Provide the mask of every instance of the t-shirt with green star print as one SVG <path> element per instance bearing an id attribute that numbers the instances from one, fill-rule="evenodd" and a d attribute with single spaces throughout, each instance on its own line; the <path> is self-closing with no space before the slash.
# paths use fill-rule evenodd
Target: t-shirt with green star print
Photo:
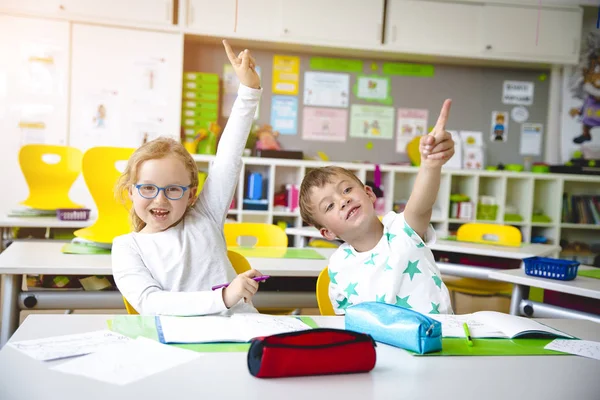
<path id="1" fill-rule="evenodd" d="M 388 212 L 382 220 L 384 227 L 384 233 L 377 245 L 371 251 L 358 252 L 347 243 L 342 244 L 331 257 L 329 263 L 329 296 L 336 314 L 345 314 L 346 308 L 359 303 L 369 301 L 383 302 L 409 308 L 424 314 L 452 313 L 449 292 L 442 279 L 429 245 L 435 242 L 435 232 L 430 224 L 425 236 L 426 242 L 407 224 L 403 213 Z"/>

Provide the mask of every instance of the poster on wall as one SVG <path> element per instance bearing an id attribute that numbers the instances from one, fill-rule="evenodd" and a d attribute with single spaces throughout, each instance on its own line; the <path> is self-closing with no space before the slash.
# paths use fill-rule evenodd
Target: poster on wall
<path id="1" fill-rule="evenodd" d="M 493 111 L 491 121 L 491 136 L 490 140 L 493 142 L 507 142 L 508 126 L 508 112 L 497 111 Z"/>
<path id="2" fill-rule="evenodd" d="M 543 131 L 543 125 L 539 123 L 525 123 L 521 126 L 520 149 L 520 155 L 532 155 L 537 156 L 541 155 L 541 151 Z"/>
<path id="3" fill-rule="evenodd" d="M 336 142 L 346 142 L 348 121 L 348 111 L 344 109 L 324 108 L 304 107 L 303 111 L 302 134 L 302 139 L 307 140 L 327 141 Z"/>
<path id="4" fill-rule="evenodd" d="M 526 105 L 533 105 L 534 87 L 534 82 L 512 81 L 504 81 L 503 86 L 503 91 L 502 100 L 503 104 Z"/>
<path id="5" fill-rule="evenodd" d="M 351 106 L 350 129 L 350 136 L 356 138 L 379 139 L 393 139 L 394 115 L 394 107 L 380 106 L 359 105 L 355 104 Z"/>
<path id="6" fill-rule="evenodd" d="M 399 108 L 397 112 L 396 139 L 396 152 L 401 153 L 406 153 L 407 144 L 416 136 L 421 136 L 427 133 L 428 111 L 427 109 L 415 109 Z"/>
<path id="7" fill-rule="evenodd" d="M 585 46 L 581 53 L 580 63 L 575 67 L 565 67 L 563 77 L 563 90 L 561 133 L 561 161 L 566 162 L 580 153 L 587 159 L 600 159 L 600 31 L 591 31 L 585 39 Z"/>
<path id="8" fill-rule="evenodd" d="M 300 62 L 300 57 L 294 56 L 274 55 L 273 60 L 272 85 L 272 90 L 273 94 L 297 95 L 298 93 Z"/>
<path id="9" fill-rule="evenodd" d="M 354 92 L 357 98 L 369 101 L 374 101 L 389 105 L 393 104 L 393 99 L 391 95 L 391 81 L 389 77 L 374 75 L 358 75 L 357 82 L 354 86 Z"/>
<path id="10" fill-rule="evenodd" d="M 348 107 L 349 101 L 349 74 L 339 73 L 333 73 L 305 71 L 304 92 L 304 105 L 311 106 L 336 107 Z"/>
<path id="11" fill-rule="evenodd" d="M 298 101 L 297 97 L 291 96 L 273 96 L 271 104 L 271 120 L 270 122 L 273 130 L 285 135 L 292 135 L 297 133 L 298 105 Z"/>

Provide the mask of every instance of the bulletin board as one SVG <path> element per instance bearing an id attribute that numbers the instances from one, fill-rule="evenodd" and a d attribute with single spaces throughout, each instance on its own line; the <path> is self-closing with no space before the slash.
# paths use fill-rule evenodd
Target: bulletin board
<path id="1" fill-rule="evenodd" d="M 453 102 L 447 129 L 461 131 L 481 131 L 485 148 L 485 165 L 523 163 L 525 155 L 521 154 L 521 141 L 522 123 L 541 124 L 542 131 L 538 145 L 540 155 L 526 155 L 534 162 L 543 160 L 543 155 L 549 91 L 549 70 L 517 69 L 454 65 L 428 64 L 416 73 L 426 76 L 393 75 L 384 73 L 384 63 L 390 62 L 376 59 L 359 59 L 343 58 L 352 61 L 363 61 L 361 72 L 341 72 L 349 75 L 349 89 L 348 107 L 337 107 L 333 109 L 347 109 L 347 128 L 357 130 L 351 126 L 351 109 L 353 105 L 382 107 L 382 113 L 390 110 L 384 107 L 393 107 L 393 136 L 389 139 L 346 135 L 345 140 L 339 138 L 335 141 L 307 140 L 303 138 L 303 120 L 305 111 L 315 113 L 314 109 L 305 110 L 305 83 L 315 79 L 314 75 L 305 75 L 306 71 L 334 72 L 311 68 L 311 54 L 251 49 L 260 68 L 263 91 L 256 122 L 260 124 L 271 123 L 271 117 L 273 97 L 280 94 L 273 94 L 273 74 L 274 56 L 295 56 L 299 58 L 299 83 L 296 97 L 297 107 L 296 134 L 280 134 L 279 141 L 284 149 L 304 151 L 305 156 L 314 157 L 320 152 L 324 152 L 331 161 L 362 161 L 376 163 L 393 163 L 409 161 L 406 153 L 397 153 L 397 116 L 399 108 L 422 110 L 428 110 L 428 126 L 432 127 L 436 121 L 444 99 L 452 98 Z M 228 61 L 222 46 L 189 41 L 185 43 L 184 58 L 184 70 L 223 74 L 224 66 Z M 378 101 L 365 100 L 357 97 L 359 76 L 367 76 L 376 79 L 389 80 L 389 93 L 381 93 Z M 502 112 L 507 118 L 504 128 L 505 141 L 493 140 L 493 112 Z M 503 97 L 515 99 L 532 88 L 531 104 L 526 105 L 504 104 Z M 504 92 L 506 82 L 523 82 L 527 83 L 525 91 Z M 350 70 L 361 64 L 349 62 L 345 66 Z M 382 135 L 389 127 L 381 127 Z M 221 124 L 226 123 L 226 118 L 221 118 Z M 318 67 L 314 60 L 312 67 Z M 536 145 L 530 141 L 529 147 Z M 285 103 L 275 102 L 279 106 Z"/>

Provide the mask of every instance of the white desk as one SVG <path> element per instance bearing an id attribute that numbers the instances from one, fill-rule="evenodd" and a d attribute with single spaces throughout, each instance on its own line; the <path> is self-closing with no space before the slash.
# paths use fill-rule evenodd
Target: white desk
<path id="1" fill-rule="evenodd" d="M 510 313 L 514 315 L 524 315 L 532 317 L 551 318 L 582 318 L 591 320 L 600 323 L 600 315 L 591 314 L 528 300 L 530 286 L 574 295 L 596 299 L 600 299 L 600 279 L 593 278 L 582 276 L 577 276 L 574 280 L 568 281 L 564 281 L 537 277 L 526 275 L 524 269 L 518 270 L 496 270 L 489 273 L 489 278 L 514 284 L 511 301 Z M 579 265 L 579 270 L 597 269 L 590 266 L 583 266 Z"/>
<path id="2" fill-rule="evenodd" d="M 46 228 L 46 237 L 49 238 L 49 230 L 53 228 L 58 228 L 75 229 L 84 228 L 92 225 L 95 221 L 95 219 L 90 219 L 86 221 L 64 221 L 60 220 L 56 217 L 10 217 L 5 215 L 5 216 L 0 217 L 0 251 L 4 250 L 4 241 L 10 239 L 10 234 L 11 228 L 19 227 L 20 228 Z"/>
<path id="3" fill-rule="evenodd" d="M 0 398 L 14 400 L 49 399 L 124 400 L 139 399 L 168 399 L 176 397 L 183 399 L 215 398 L 260 400 L 299 399 L 417 399 L 503 400 L 519 398 L 534 399 L 597 399 L 600 392 L 600 380 L 598 376 L 598 361 L 569 355 L 552 356 L 442 357 L 416 357 L 400 349 L 377 343 L 377 364 L 371 372 L 359 374 L 269 379 L 254 378 L 249 374 L 247 366 L 247 353 L 208 353 L 190 363 L 171 369 L 126 386 L 115 386 L 82 377 L 50 371 L 49 367 L 65 361 L 38 362 L 6 345 L 0 352 Z M 35 339 L 58 335 L 80 333 L 106 328 L 107 315 L 29 315 L 10 341 Z M 583 339 L 600 341 L 600 325 L 585 320 L 542 320 L 542 322 Z M 313 317 L 320 326 L 342 328 L 343 317 Z"/>
<path id="4" fill-rule="evenodd" d="M 52 241 L 41 241 L 39 242 L 15 242 L 0 254 L 0 274 L 5 275 L 1 292 L 3 300 L 2 319 L 0 326 L 0 348 L 4 344 L 16 329 L 18 325 L 20 309 L 113 309 L 124 308 L 121 294 L 117 291 L 22 291 L 22 276 L 29 274 L 62 275 L 112 275 L 111 255 L 73 255 L 60 253 L 64 243 Z M 251 265 L 265 274 L 275 277 L 317 277 L 319 272 L 327 266 L 328 258 L 335 249 L 316 249 L 326 259 L 307 259 L 247 258 Z M 287 291 L 283 292 L 259 291 L 253 299 L 254 305 L 259 308 L 275 307 L 282 308 L 296 308 L 317 307 L 315 292 Z"/>

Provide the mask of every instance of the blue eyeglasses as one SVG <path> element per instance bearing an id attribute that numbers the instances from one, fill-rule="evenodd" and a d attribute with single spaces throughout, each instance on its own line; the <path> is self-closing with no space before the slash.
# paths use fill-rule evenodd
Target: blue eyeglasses
<path id="1" fill-rule="evenodd" d="M 161 191 L 163 191 L 167 199 L 173 200 L 177 200 L 181 199 L 189 188 L 189 186 L 170 185 L 163 187 L 159 187 L 153 184 L 138 184 L 134 186 L 142 198 L 148 199 L 152 199 L 156 198 Z"/>

